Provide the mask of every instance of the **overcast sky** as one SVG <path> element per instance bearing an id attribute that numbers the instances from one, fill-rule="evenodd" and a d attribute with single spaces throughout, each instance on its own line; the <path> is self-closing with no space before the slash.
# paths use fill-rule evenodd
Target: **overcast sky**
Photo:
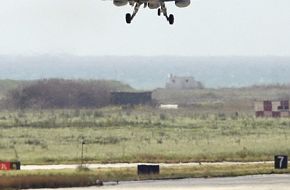
<path id="1" fill-rule="evenodd" d="M 88 55 L 143 55 L 147 56 L 156 55 L 171 55 L 200 56 L 208 55 L 212 56 L 227 55 L 241 55 L 260 56 L 267 55 L 290 56 L 290 0 L 193 0 L 189 8 L 181 8 L 175 7 L 174 3 L 168 3 L 168 12 L 175 14 L 175 24 L 170 26 L 164 17 L 157 17 L 157 10 L 144 9 L 142 8 L 130 26 L 125 23 L 125 13 L 132 12 L 131 6 L 115 7 L 111 1 L 93 0 L 0 0 L 0 54 L 20 55 L 61 54 Z"/>

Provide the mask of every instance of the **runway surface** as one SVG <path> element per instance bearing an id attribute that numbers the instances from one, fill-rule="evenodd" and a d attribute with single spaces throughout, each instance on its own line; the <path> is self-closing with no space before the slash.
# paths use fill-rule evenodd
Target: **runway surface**
<path id="1" fill-rule="evenodd" d="M 184 179 L 176 180 L 144 181 L 122 182 L 117 183 L 113 182 L 109 183 L 105 183 L 105 185 L 101 187 L 95 187 L 73 188 L 60 188 L 57 190 L 115 190 L 126 189 L 143 190 L 147 189 L 154 190 L 163 190 L 168 189 L 181 190 L 185 189 L 186 190 L 290 190 L 290 175 L 282 174 L 280 175 L 266 175 L 248 176 L 238 177 L 216 178 L 212 178 L 204 179 L 206 178 Z"/>

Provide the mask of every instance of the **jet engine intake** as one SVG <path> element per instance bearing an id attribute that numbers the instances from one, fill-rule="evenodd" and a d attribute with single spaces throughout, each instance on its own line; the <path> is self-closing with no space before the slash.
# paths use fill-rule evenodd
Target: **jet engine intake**
<path id="1" fill-rule="evenodd" d="M 123 6 L 128 4 L 128 0 L 113 0 L 113 4 L 116 6 Z"/>
<path id="2" fill-rule="evenodd" d="M 180 8 L 186 7 L 190 5 L 190 0 L 175 0 L 175 5 Z"/>

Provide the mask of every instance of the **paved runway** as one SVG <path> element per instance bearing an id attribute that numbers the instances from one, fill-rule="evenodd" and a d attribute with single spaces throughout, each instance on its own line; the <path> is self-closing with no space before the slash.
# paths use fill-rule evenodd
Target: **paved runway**
<path id="1" fill-rule="evenodd" d="M 202 178 L 189 179 L 171 180 L 149 181 L 123 182 L 118 183 L 120 184 L 112 183 L 105 183 L 105 185 L 101 187 L 70 188 L 61 188 L 57 190 L 115 190 L 126 189 L 143 190 L 147 189 L 154 190 L 163 190 L 168 189 L 181 190 L 185 189 L 186 190 L 290 190 L 290 175 L 286 174 L 282 174 L 280 175 L 266 175 L 248 176 L 238 177 L 216 178 L 210 178 L 206 179 Z"/>

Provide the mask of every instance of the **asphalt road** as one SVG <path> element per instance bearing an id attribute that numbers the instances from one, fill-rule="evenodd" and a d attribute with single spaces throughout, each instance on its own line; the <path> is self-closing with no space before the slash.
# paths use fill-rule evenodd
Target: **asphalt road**
<path id="1" fill-rule="evenodd" d="M 238 177 L 216 178 L 210 178 L 206 179 L 202 178 L 189 179 L 173 180 L 147 181 L 125 182 L 119 182 L 119 184 L 113 183 L 105 183 L 105 185 L 101 187 L 70 188 L 60 188 L 57 190 L 115 190 L 126 189 L 143 190 L 147 189 L 154 190 L 166 190 L 170 189 L 179 190 L 237 190 L 290 190 L 290 175 L 281 174 L 283 175 L 266 175 L 248 176 Z"/>

